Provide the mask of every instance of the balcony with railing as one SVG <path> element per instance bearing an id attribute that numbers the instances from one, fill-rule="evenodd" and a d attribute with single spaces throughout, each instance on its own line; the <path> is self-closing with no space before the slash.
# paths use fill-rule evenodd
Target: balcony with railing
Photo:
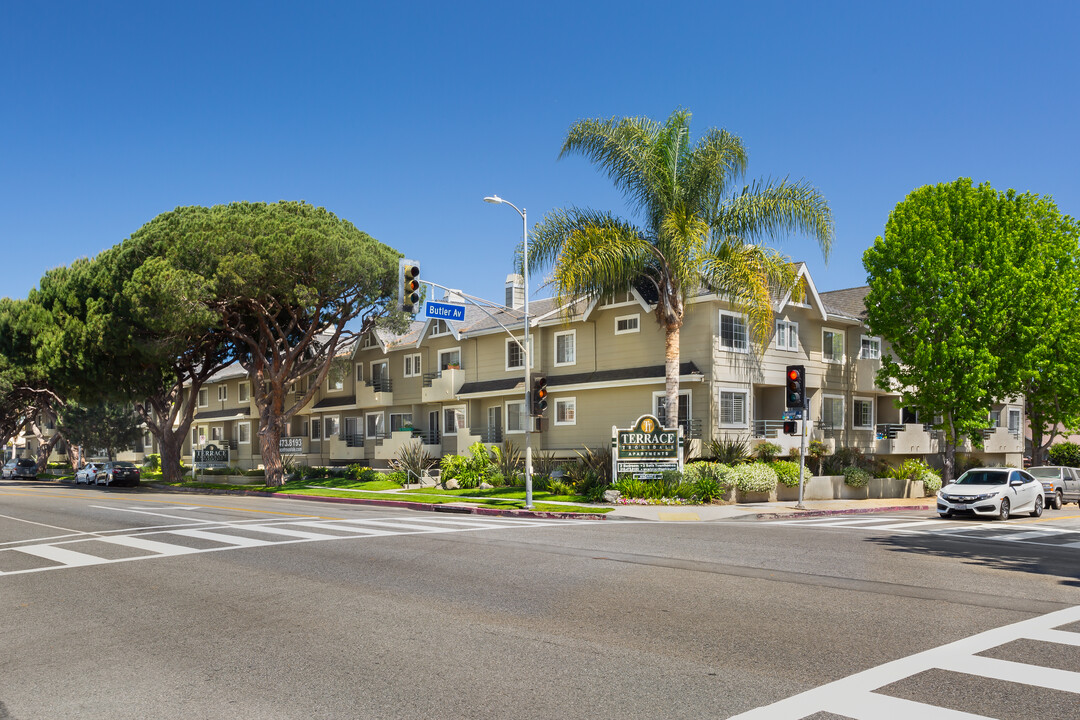
<path id="1" fill-rule="evenodd" d="M 326 440 L 323 452 L 328 452 L 331 460 L 359 460 L 369 456 L 365 454 L 364 435 L 357 433 L 343 433 Z"/>
<path id="2" fill-rule="evenodd" d="M 423 403 L 436 403 L 455 399 L 457 394 L 464 382 L 465 378 L 464 371 L 460 367 L 444 369 L 436 372 L 424 373 L 421 399 Z"/>
<path id="3" fill-rule="evenodd" d="M 389 406 L 394 402 L 391 378 L 382 377 L 366 381 L 357 389 L 357 402 L 359 406 L 364 408 Z"/>

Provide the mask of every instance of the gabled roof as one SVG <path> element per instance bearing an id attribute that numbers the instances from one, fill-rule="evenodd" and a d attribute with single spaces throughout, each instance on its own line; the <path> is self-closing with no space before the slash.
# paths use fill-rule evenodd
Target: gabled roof
<path id="1" fill-rule="evenodd" d="M 821 298 L 830 314 L 862 322 L 866 322 L 866 299 L 870 289 L 868 285 L 858 287 L 821 293 Z"/>
<path id="2" fill-rule="evenodd" d="M 553 391 L 561 389 L 577 388 L 583 385 L 593 385 L 610 386 L 624 384 L 638 384 L 642 382 L 663 382 L 665 378 L 665 365 L 652 365 L 600 371 L 559 375 L 545 373 L 549 388 Z M 456 395 L 460 397 L 502 394 L 519 389 L 524 392 L 523 377 L 464 383 Z M 690 361 L 680 363 L 680 381 L 702 380 L 704 375 L 694 362 Z"/>

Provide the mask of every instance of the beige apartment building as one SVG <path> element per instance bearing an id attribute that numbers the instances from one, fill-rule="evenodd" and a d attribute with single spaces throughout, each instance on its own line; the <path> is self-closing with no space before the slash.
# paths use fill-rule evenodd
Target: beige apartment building
<path id="1" fill-rule="evenodd" d="M 709 438 L 742 438 L 752 446 L 766 440 L 797 451 L 800 437 L 782 434 L 786 366 L 805 365 L 810 406 L 807 435 L 834 449 L 852 447 L 897 461 L 915 456 L 936 463 L 941 438 L 918 417 L 897 406 L 897 396 L 876 388 L 874 377 L 886 348 L 863 324 L 866 287 L 818 293 L 805 266 L 800 266 L 807 293 L 800 303 L 786 297 L 777 303 L 774 333 L 757 347 L 749 334 L 746 317 L 715 295 L 701 294 L 689 301 L 680 339 L 680 401 L 678 422 L 688 440 L 687 456 L 694 456 Z M 469 305 L 464 321 L 418 320 L 401 337 L 373 331 L 338 359 L 311 402 L 293 418 L 282 449 L 297 462 L 312 465 L 364 464 L 384 468 L 405 443 L 419 441 L 433 458 L 463 451 L 474 442 L 499 443 L 508 439 L 521 449 L 529 423 L 525 407 L 524 355 L 518 342 L 523 332 L 520 278 L 508 277 L 506 307 L 485 310 Z M 529 437 L 535 452 L 571 456 L 583 447 L 609 447 L 613 426 L 628 427 L 642 414 L 664 415 L 664 335 L 646 298 L 632 290 L 613 298 L 560 308 L 550 299 L 529 302 L 533 374 L 546 377 L 550 394 L 540 430 Z M 231 366 L 201 389 L 185 460 L 191 460 L 191 445 L 227 447 L 231 465 L 259 466 L 258 420 L 244 370 Z M 986 463 L 1021 464 L 1023 449 L 1023 403 L 1001 402 L 990 415 L 980 456 Z M 302 380 L 295 392 L 307 390 Z"/>

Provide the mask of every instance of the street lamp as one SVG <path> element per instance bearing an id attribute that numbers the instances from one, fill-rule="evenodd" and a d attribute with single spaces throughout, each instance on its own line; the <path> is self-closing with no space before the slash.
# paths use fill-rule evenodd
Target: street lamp
<path id="1" fill-rule="evenodd" d="M 524 208 L 520 209 L 512 203 L 495 195 L 483 198 L 485 202 L 493 204 L 507 204 L 522 217 L 524 304 L 524 388 L 526 421 L 525 434 L 525 463 L 526 509 L 533 509 L 532 484 L 532 460 L 530 440 L 531 430 L 529 426 L 532 422 L 530 409 L 531 389 L 530 385 L 531 353 L 529 338 L 529 291 L 528 268 L 527 215 Z"/>

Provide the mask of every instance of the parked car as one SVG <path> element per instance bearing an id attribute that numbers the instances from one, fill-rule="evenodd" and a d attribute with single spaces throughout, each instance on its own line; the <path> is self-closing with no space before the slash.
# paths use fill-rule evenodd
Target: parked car
<path id="1" fill-rule="evenodd" d="M 140 471 L 133 463 L 124 461 L 112 461 L 104 464 L 101 471 L 98 476 L 98 482 L 103 482 L 107 485 L 117 485 L 126 484 L 134 486 L 138 485 L 140 481 Z"/>
<path id="2" fill-rule="evenodd" d="M 36 479 L 38 474 L 37 471 L 37 464 L 35 460 L 28 458 L 19 458 L 16 462 L 12 477 L 24 479 Z"/>
<path id="3" fill-rule="evenodd" d="M 17 460 L 13 458 L 6 463 L 4 465 L 0 471 L 0 478 L 6 479 L 14 477 L 15 468 L 17 464 Z"/>
<path id="4" fill-rule="evenodd" d="M 1076 502 L 1080 505 L 1080 472 L 1076 468 L 1060 466 L 1040 466 L 1030 468 L 1028 472 L 1042 482 L 1048 506 L 1059 509 L 1067 502 Z"/>
<path id="5" fill-rule="evenodd" d="M 75 479 L 76 484 L 97 484 L 98 478 L 102 471 L 103 463 L 91 462 L 82 467 L 76 472 Z"/>
<path id="6" fill-rule="evenodd" d="M 942 488 L 937 495 L 937 511 L 942 518 L 948 518 L 955 514 L 969 514 L 980 516 L 996 517 L 1001 520 L 1007 520 L 1013 512 L 1028 512 L 1035 518 L 1043 513 L 1045 498 L 1043 484 L 1026 471 L 1016 468 L 999 467 L 995 468 L 976 468 L 967 471 L 954 482 Z"/>

